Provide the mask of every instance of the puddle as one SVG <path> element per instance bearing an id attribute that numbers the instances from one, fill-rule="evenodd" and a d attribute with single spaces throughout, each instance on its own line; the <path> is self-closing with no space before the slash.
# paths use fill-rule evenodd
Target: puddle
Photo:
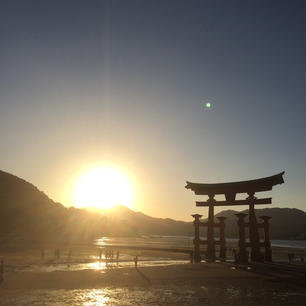
<path id="1" fill-rule="evenodd" d="M 31 305 L 60 306 L 64 305 L 77 306 L 92 306 L 97 305 L 101 306 L 138 305 L 168 305 L 182 305 L 186 306 L 209 305 L 219 306 L 228 305 L 243 305 L 254 306 L 259 304 L 266 305 L 291 305 L 300 306 L 304 305 L 305 297 L 305 293 L 292 292 L 287 290 L 268 288 L 258 288 L 245 287 L 241 288 L 232 286 L 222 288 L 213 286 L 209 287 L 203 286 L 195 287 L 166 285 L 162 287 L 150 288 L 117 288 L 62 290 L 31 290 L 25 291 L 19 290 L 1 291 L 1 306 L 22 305 Z"/>

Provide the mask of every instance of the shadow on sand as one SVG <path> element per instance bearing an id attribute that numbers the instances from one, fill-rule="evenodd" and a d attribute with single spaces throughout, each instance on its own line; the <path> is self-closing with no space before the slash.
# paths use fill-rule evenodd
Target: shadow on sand
<path id="1" fill-rule="evenodd" d="M 139 275 L 145 280 L 150 283 L 151 283 L 150 279 L 147 277 L 146 276 L 143 272 L 141 272 L 137 267 L 135 268 Z"/>

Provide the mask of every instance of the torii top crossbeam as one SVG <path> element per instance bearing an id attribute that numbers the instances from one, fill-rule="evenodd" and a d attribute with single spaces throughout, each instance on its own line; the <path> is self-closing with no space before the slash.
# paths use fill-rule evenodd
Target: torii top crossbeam
<path id="1" fill-rule="evenodd" d="M 252 194 L 256 192 L 267 191 L 272 190 L 272 187 L 275 185 L 284 183 L 283 177 L 284 171 L 280 173 L 269 177 L 252 180 L 235 182 L 225 183 L 210 184 L 194 183 L 187 181 L 185 188 L 190 189 L 197 195 L 208 195 L 225 194 L 227 198 L 232 198 L 235 194 L 240 193 L 245 193 Z"/>

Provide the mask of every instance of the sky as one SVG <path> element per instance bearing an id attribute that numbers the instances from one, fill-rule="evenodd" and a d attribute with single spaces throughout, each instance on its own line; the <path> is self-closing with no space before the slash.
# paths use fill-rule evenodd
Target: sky
<path id="1" fill-rule="evenodd" d="M 207 208 L 195 207 L 195 200 L 202 200 L 184 187 L 186 181 L 216 183 L 254 179 L 273 175 L 285 170 L 284 184 L 275 186 L 272 191 L 257 196 L 273 196 L 273 204 L 267 207 L 287 207 L 305 209 L 305 5 L 303 0 L 231 0 L 205 0 L 197 1 L 163 0 L 63 1 L 1 0 L 0 5 L 0 132 L 1 142 L 0 169 L 21 177 L 32 183 L 54 200 L 68 206 L 74 205 L 71 192 L 76 178 L 88 168 L 105 163 L 113 165 L 130 177 L 134 187 L 133 209 L 152 216 L 191 221 L 193 212 L 207 215 Z M 247 207 L 221 207 L 217 211 L 228 208 L 241 210 Z M 210 109 L 204 108 L 207 100 L 213 105 Z"/>

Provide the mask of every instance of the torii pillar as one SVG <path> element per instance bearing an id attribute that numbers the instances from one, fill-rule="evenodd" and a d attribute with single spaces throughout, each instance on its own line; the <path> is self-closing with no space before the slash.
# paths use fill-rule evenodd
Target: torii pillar
<path id="1" fill-rule="evenodd" d="M 216 259 L 215 248 L 214 229 L 214 203 L 216 202 L 214 198 L 214 195 L 210 194 L 209 196 L 209 200 L 207 201 L 209 206 L 208 222 L 207 227 L 207 241 L 206 260 L 209 261 L 213 261 Z"/>
<path id="2" fill-rule="evenodd" d="M 259 261 L 259 262 L 263 261 L 263 255 L 260 251 L 260 241 L 258 229 L 258 225 L 256 217 L 254 205 L 255 203 L 256 197 L 254 197 L 254 193 L 248 193 L 248 196 L 249 195 L 247 199 L 249 202 L 249 237 L 251 245 L 251 260 L 254 261 Z"/>
<path id="3" fill-rule="evenodd" d="M 245 222 L 244 218 L 248 215 L 243 213 L 238 213 L 236 214 L 235 214 L 238 218 L 239 237 L 239 240 L 238 245 L 239 243 L 238 262 L 241 263 L 247 263 L 248 261 L 248 257 L 246 248 L 245 229 Z"/>
<path id="4" fill-rule="evenodd" d="M 194 262 L 198 263 L 201 262 L 200 249 L 200 231 L 199 231 L 201 220 L 200 222 L 200 218 L 203 216 L 198 214 L 193 214 L 192 217 L 194 217 L 194 222 L 193 222 L 195 230 L 194 247 L 194 252 L 193 256 Z"/>
<path id="5" fill-rule="evenodd" d="M 226 248 L 225 231 L 225 221 L 226 217 L 223 217 L 221 216 L 216 218 L 219 220 L 220 234 L 220 254 L 219 256 L 221 260 L 225 260 L 226 258 Z"/>
<path id="6" fill-rule="evenodd" d="M 261 216 L 260 218 L 263 220 L 264 236 L 265 257 L 265 261 L 272 261 L 272 255 L 270 238 L 269 231 L 269 220 L 272 218 L 269 216 Z"/>

